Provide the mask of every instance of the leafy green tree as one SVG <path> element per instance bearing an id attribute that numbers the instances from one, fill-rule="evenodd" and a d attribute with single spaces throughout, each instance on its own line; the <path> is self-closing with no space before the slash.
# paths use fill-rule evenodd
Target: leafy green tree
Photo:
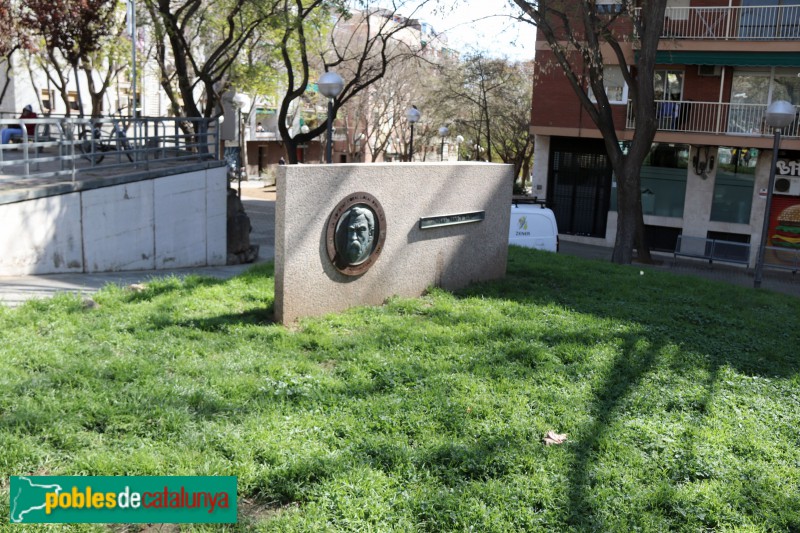
<path id="1" fill-rule="evenodd" d="M 30 47 L 30 39 L 25 28 L 19 24 L 19 5 L 9 1 L 4 1 L 0 3 L 0 35 L 4 36 L 0 41 L 0 61 L 5 71 L 5 82 L 0 90 L 0 103 L 3 100 L 12 79 L 11 73 L 13 64 L 13 56 L 20 48 L 25 49 Z"/>
<path id="2" fill-rule="evenodd" d="M 121 25 L 115 19 L 119 5 L 115 0 L 21 0 L 20 5 L 20 25 L 28 30 L 33 37 L 40 39 L 43 43 L 42 52 L 43 64 L 52 67 L 44 69 L 59 91 L 65 103 L 69 101 L 67 90 L 68 77 L 67 72 L 71 71 L 74 75 L 79 105 L 79 113 L 82 114 L 81 92 L 78 77 L 79 68 L 93 64 L 93 58 L 107 42 L 108 37 L 117 34 Z M 99 115 L 102 95 L 108 85 L 105 83 L 92 94 L 92 115 Z M 67 115 L 71 112 L 68 104 Z M 93 80 L 88 78 L 91 87 Z"/>
<path id="3" fill-rule="evenodd" d="M 248 69 L 238 70 L 243 52 L 254 54 L 254 39 L 261 35 L 278 14 L 283 2 L 279 0 L 143 0 L 149 20 L 145 21 L 154 37 L 154 55 L 161 72 L 161 86 L 170 102 L 173 115 L 201 118 L 211 118 L 220 114 L 221 95 L 231 87 L 233 77 L 243 75 Z"/>
<path id="4" fill-rule="evenodd" d="M 279 37 L 279 29 L 273 28 L 274 24 L 270 23 L 261 26 L 254 32 L 242 48 L 237 61 L 233 63 L 230 75 L 230 85 L 238 92 L 243 92 L 249 95 L 252 102 L 275 101 L 280 91 L 283 74 L 279 48 L 274 44 Z M 248 113 L 246 123 L 249 123 L 250 116 L 256 112 L 258 106 L 252 105 Z"/>

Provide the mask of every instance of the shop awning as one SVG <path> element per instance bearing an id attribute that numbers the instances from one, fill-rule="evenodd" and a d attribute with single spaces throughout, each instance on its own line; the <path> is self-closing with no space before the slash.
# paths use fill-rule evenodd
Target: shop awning
<path id="1" fill-rule="evenodd" d="M 656 55 L 656 64 L 708 65 L 780 67 L 800 67 L 800 52 L 715 52 L 693 51 L 658 51 Z"/>

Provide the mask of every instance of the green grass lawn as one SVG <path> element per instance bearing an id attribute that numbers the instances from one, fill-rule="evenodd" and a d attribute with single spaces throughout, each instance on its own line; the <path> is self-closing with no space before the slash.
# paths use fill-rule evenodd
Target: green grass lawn
<path id="1" fill-rule="evenodd" d="M 513 248 L 506 280 L 477 285 L 455 295 L 437 289 L 419 299 L 392 299 L 383 305 L 305 321 L 290 329 L 271 323 L 274 281 L 270 264 L 228 281 L 199 278 L 159 280 L 138 294 L 111 287 L 96 295 L 100 308 L 85 309 L 77 297 L 66 295 L 0 312 L 0 524 L 8 524 L 8 475 L 237 475 L 239 486 L 239 524 L 224 529 L 243 531 L 706 531 L 800 531 L 800 299 L 665 273 Z M 541 439 L 548 430 L 569 434 L 566 444 L 545 447 Z M 196 526 L 195 530 L 218 530 L 223 526 Z"/>

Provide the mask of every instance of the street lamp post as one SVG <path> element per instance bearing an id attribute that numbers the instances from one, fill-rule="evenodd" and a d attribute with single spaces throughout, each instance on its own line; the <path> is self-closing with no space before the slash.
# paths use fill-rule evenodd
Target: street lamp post
<path id="1" fill-rule="evenodd" d="M 409 149 L 409 157 L 408 159 L 410 163 L 413 158 L 413 148 L 414 128 L 414 124 L 420 120 L 421 114 L 415 105 L 413 106 L 406 111 L 406 117 L 410 124 L 411 133 Z"/>
<path id="2" fill-rule="evenodd" d="M 356 154 L 356 162 L 363 162 L 363 152 L 362 154 L 363 143 L 366 136 L 364 132 L 360 132 L 356 137 L 354 141 Z"/>
<path id="3" fill-rule="evenodd" d="M 789 102 L 782 100 L 778 100 L 769 105 L 766 111 L 765 118 L 766 124 L 774 130 L 774 138 L 772 159 L 767 190 L 766 204 L 765 209 L 760 243 L 758 251 L 754 276 L 754 288 L 760 288 L 761 284 L 765 250 L 768 237 L 770 215 L 776 168 L 780 141 L 781 130 L 791 124 L 796 115 L 795 107 Z"/>
<path id="4" fill-rule="evenodd" d="M 246 145 L 244 137 L 244 125 L 242 119 L 242 110 L 250 107 L 250 99 L 246 94 L 240 93 L 236 93 L 232 99 L 232 103 L 236 110 L 237 116 L 237 135 L 239 147 L 239 155 L 237 163 L 236 171 L 238 186 L 238 196 L 241 197 L 241 183 L 242 175 L 246 167 Z"/>
<path id="5" fill-rule="evenodd" d="M 300 163 L 305 163 L 305 156 L 306 144 L 302 144 L 304 145 L 299 146 L 300 152 Z M 300 133 L 304 135 L 309 133 L 310 129 L 307 125 L 303 124 L 300 129 Z"/>
<path id="6" fill-rule="evenodd" d="M 137 97 L 137 61 L 136 48 L 139 43 L 136 19 L 136 9 L 135 0 L 127 0 L 127 28 L 131 41 L 132 66 L 131 77 L 131 108 L 134 138 L 138 140 L 137 136 L 141 134 L 141 127 L 138 122 L 139 116 L 139 107 L 141 103 Z M 139 159 L 138 152 L 134 150 L 134 158 Z"/>
<path id="7" fill-rule="evenodd" d="M 460 144 L 464 142 L 464 138 L 462 135 L 458 135 L 457 137 L 456 135 L 457 153 L 457 161 L 460 161 Z"/>
<path id="8" fill-rule="evenodd" d="M 442 139 L 441 144 L 440 162 L 441 161 L 443 161 L 444 149 L 444 145 L 446 136 L 449 134 L 449 129 L 445 126 L 443 126 L 439 128 L 438 132 Z"/>
<path id="9" fill-rule="evenodd" d="M 338 95 L 342 92 L 344 85 L 342 78 L 335 72 L 329 71 L 322 75 L 318 82 L 318 86 L 321 93 L 328 98 L 327 142 L 326 153 L 326 161 L 329 165 L 332 161 L 332 137 L 333 115 L 333 102 Z"/>

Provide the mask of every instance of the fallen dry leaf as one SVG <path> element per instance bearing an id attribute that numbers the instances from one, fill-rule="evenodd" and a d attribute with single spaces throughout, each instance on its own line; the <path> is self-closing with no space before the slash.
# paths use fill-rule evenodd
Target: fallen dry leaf
<path id="1" fill-rule="evenodd" d="M 544 444 L 546 445 L 563 444 L 567 439 L 567 434 L 559 434 L 552 430 L 547 432 L 543 439 Z"/>

